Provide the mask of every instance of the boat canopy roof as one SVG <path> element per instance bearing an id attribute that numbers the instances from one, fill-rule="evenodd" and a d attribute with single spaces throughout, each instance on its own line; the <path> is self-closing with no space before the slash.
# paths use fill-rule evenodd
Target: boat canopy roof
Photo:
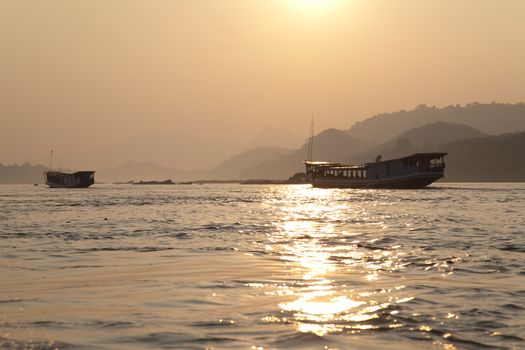
<path id="1" fill-rule="evenodd" d="M 440 158 L 448 154 L 444 152 L 420 152 L 422 153 L 417 153 L 407 156 L 391 159 L 383 160 L 376 162 L 368 162 L 364 164 L 359 165 L 345 164 L 335 162 L 327 161 L 304 161 L 306 166 L 312 166 L 318 168 L 326 168 L 343 170 L 350 169 L 361 169 L 366 168 L 367 165 L 372 164 L 376 164 L 394 161 L 399 161 L 405 159 L 423 156 L 429 158 Z"/>
<path id="2" fill-rule="evenodd" d="M 307 165 L 314 165 L 318 166 L 329 165 L 335 165 L 340 163 L 337 163 L 329 161 L 305 161 L 303 162 Z"/>
<path id="3" fill-rule="evenodd" d="M 324 161 L 305 161 L 304 163 L 308 166 L 312 166 L 318 168 L 326 168 L 342 170 L 358 169 L 362 169 L 365 168 L 365 165 L 354 165 L 338 163 L 334 162 Z"/>
<path id="4" fill-rule="evenodd" d="M 395 161 L 399 161 L 405 159 L 423 156 L 431 158 L 440 158 L 448 154 L 449 153 L 441 152 L 419 152 L 421 153 L 417 153 L 407 156 L 396 158 L 391 159 L 383 160 L 376 162 L 369 162 L 365 164 L 374 164 L 388 162 Z"/>

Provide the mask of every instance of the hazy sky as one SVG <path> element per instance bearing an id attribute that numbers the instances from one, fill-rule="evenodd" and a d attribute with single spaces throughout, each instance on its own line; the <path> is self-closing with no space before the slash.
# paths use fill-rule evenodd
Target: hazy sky
<path id="1" fill-rule="evenodd" d="M 348 128 L 356 121 L 377 113 L 411 108 L 418 104 L 444 105 L 477 101 L 519 102 L 525 100 L 525 0 L 449 0 L 433 1 L 411 0 L 236 0 L 0 0 L 0 162 L 45 161 L 50 148 L 82 149 L 114 143 L 136 134 L 177 130 L 202 137 L 224 133 L 228 142 L 240 144 L 247 142 L 266 126 L 287 128 L 299 135 L 307 135 L 311 113 L 315 114 L 318 130 L 329 127 Z"/>

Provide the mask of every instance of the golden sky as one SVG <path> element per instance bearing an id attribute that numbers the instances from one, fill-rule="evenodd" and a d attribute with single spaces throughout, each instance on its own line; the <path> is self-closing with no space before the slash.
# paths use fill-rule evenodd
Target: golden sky
<path id="1" fill-rule="evenodd" d="M 50 148 L 86 148 L 87 143 L 110 144 L 132 135 L 167 130 L 181 130 L 194 135 L 227 135 L 227 141 L 241 145 L 266 126 L 285 128 L 307 137 L 310 115 L 315 114 L 317 128 L 348 128 L 356 121 L 377 113 L 411 108 L 420 103 L 440 106 L 477 101 L 519 102 L 525 100 L 525 1 L 517 0 L 169 0 L 0 0 L 0 162 L 45 161 Z"/>

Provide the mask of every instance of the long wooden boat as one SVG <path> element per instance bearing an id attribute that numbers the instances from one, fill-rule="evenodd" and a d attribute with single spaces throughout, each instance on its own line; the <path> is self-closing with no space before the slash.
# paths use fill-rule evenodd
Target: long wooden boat
<path id="1" fill-rule="evenodd" d="M 95 171 L 80 171 L 73 173 L 68 173 L 56 171 L 45 171 L 45 181 L 48 186 L 52 188 L 86 188 L 94 184 L 94 175 Z"/>
<path id="2" fill-rule="evenodd" d="M 376 161 L 359 165 L 353 165 L 322 161 L 305 161 L 307 178 L 310 183 L 315 187 L 330 188 L 382 188 L 405 189 L 416 189 L 423 188 L 443 177 L 445 168 L 444 157 L 447 153 L 434 152 L 436 153 L 418 153 L 400 158 L 381 161 L 379 156 Z"/>

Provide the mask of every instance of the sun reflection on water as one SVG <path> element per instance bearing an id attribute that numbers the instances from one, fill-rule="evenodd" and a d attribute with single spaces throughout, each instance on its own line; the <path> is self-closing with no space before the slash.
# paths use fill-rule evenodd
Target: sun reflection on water
<path id="1" fill-rule="evenodd" d="M 395 318 L 397 305 L 412 298 L 399 292 L 405 287 L 401 285 L 392 285 L 386 288 L 380 282 L 382 275 L 403 268 L 398 245 L 390 250 L 364 249 L 360 246 L 359 232 L 354 231 L 360 224 L 348 225 L 347 221 L 358 222 L 369 220 L 367 213 L 350 201 L 337 200 L 337 190 L 320 190 L 307 187 L 289 187 L 283 189 L 292 200 L 281 206 L 282 220 L 276 223 L 277 231 L 271 239 L 276 245 L 273 250 L 278 251 L 293 282 L 278 286 L 270 293 L 283 297 L 283 301 L 278 304 L 281 313 L 280 317 L 273 316 L 264 319 L 265 322 L 284 322 L 293 324 L 298 331 L 323 336 L 331 333 L 346 332 L 354 333 L 381 328 L 396 328 L 404 326 Z M 381 228 L 382 222 L 377 222 L 378 231 Z M 373 244 L 372 240 L 366 244 Z"/>

